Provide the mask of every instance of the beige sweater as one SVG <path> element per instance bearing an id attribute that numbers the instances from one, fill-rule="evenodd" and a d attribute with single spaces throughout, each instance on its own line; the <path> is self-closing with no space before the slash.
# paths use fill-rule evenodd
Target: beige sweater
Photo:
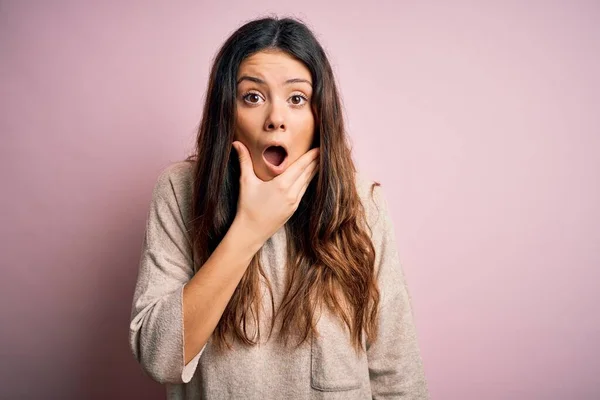
<path id="1" fill-rule="evenodd" d="M 251 348 L 236 344 L 231 352 L 217 353 L 209 341 L 190 363 L 184 366 L 182 294 L 184 285 L 193 275 L 190 241 L 186 228 L 190 219 L 192 188 L 191 163 L 179 162 L 171 165 L 162 172 L 155 186 L 148 216 L 132 310 L 129 339 L 132 352 L 146 373 L 155 380 L 166 385 L 167 399 L 345 399 L 429 399 L 411 307 L 411 300 L 398 257 L 393 228 L 385 199 L 379 186 L 370 196 L 370 182 L 357 175 L 357 187 L 367 213 L 368 222 L 373 232 L 372 239 L 377 253 L 376 264 L 381 297 L 379 335 L 376 342 L 363 344 L 364 352 L 357 354 L 351 345 L 348 333 L 332 315 L 325 313 L 318 319 L 317 328 L 321 334 L 299 348 L 282 348 L 274 338 Z M 261 263 L 271 283 L 276 307 L 282 299 L 284 285 L 285 231 L 283 226 L 262 247 Z"/>

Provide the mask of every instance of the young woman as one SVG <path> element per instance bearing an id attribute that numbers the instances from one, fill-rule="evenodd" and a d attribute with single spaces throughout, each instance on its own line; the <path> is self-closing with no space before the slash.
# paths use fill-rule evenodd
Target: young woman
<path id="1" fill-rule="evenodd" d="M 145 371 L 156 381 L 167 384 L 168 399 L 365 399 L 376 398 L 427 399 L 428 395 L 409 296 L 397 254 L 393 228 L 381 188 L 356 173 L 344 128 L 342 110 L 332 70 L 322 47 L 305 25 L 294 19 L 265 18 L 246 23 L 227 40 L 214 60 L 195 155 L 165 168 L 154 187 L 133 303 L 129 346 Z"/>

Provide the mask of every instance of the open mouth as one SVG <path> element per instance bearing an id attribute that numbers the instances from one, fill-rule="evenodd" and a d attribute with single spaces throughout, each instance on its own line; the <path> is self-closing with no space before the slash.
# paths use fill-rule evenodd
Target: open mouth
<path id="1" fill-rule="evenodd" d="M 275 166 L 281 165 L 287 156 L 287 151 L 283 147 L 279 146 L 270 146 L 264 150 L 263 156 L 267 162 Z"/>

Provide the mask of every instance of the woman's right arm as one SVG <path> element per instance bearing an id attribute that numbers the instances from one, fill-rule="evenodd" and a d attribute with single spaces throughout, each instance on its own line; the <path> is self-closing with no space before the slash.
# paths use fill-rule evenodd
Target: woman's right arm
<path id="1" fill-rule="evenodd" d="M 202 267 L 186 285 L 183 290 L 184 342 L 185 363 L 188 364 L 194 357 L 198 355 L 216 327 L 228 303 L 255 253 L 259 250 L 263 243 L 255 239 L 254 233 L 247 230 L 247 225 L 239 219 L 236 219 L 220 243 Z"/>
<path id="2" fill-rule="evenodd" d="M 191 242 L 183 217 L 190 211 L 179 206 L 191 195 L 189 178 L 178 171 L 179 166 L 173 166 L 161 174 L 154 188 L 146 225 L 132 309 L 130 329 L 130 346 L 135 357 L 147 374 L 159 383 L 187 383 L 194 374 L 204 346 L 218 322 L 228 302 L 251 260 L 262 244 L 254 233 L 247 231 L 247 224 L 239 218 L 235 220 L 223 239 L 199 271 L 194 276 Z"/>
<path id="3" fill-rule="evenodd" d="M 313 150 L 302 157 L 277 178 L 268 182 L 263 182 L 254 175 L 250 156 L 243 145 L 238 151 L 242 171 L 237 213 L 232 225 L 219 245 L 195 275 L 192 268 L 193 263 L 190 241 L 179 204 L 184 199 L 174 191 L 176 187 L 189 186 L 189 182 L 173 182 L 172 179 L 181 179 L 166 172 L 161 174 L 154 189 L 146 229 L 133 302 L 129 337 L 131 350 L 146 373 L 159 383 L 185 383 L 191 380 L 205 344 L 215 328 L 235 289 L 254 255 L 269 237 L 281 227 L 294 212 L 310 181 L 316 173 L 318 166 L 318 151 Z"/>

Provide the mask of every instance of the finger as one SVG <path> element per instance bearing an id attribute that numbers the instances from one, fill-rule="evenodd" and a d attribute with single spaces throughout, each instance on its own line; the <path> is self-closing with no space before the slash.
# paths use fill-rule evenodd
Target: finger
<path id="1" fill-rule="evenodd" d="M 318 159 L 312 161 L 309 165 L 302 173 L 298 179 L 292 185 L 291 189 L 292 193 L 296 193 L 300 197 L 302 196 L 303 192 L 310 183 L 318 171 L 319 163 Z"/>
<path id="2" fill-rule="evenodd" d="M 301 175 L 304 171 L 314 160 L 318 159 L 319 155 L 319 148 L 315 148 L 310 150 L 299 158 L 281 174 L 274 179 L 281 181 L 283 181 L 290 185 L 292 185 Z"/>
<path id="3" fill-rule="evenodd" d="M 249 152 L 243 143 L 239 141 L 236 141 L 232 144 L 235 149 L 238 155 L 240 166 L 241 176 L 244 177 L 247 175 L 250 176 L 254 173 L 252 161 L 251 157 Z"/>
<path id="4" fill-rule="evenodd" d="M 318 167 L 314 169 L 309 179 L 307 180 L 306 181 L 298 194 L 297 203 L 298 204 L 299 204 L 303 197 L 308 187 L 312 180 L 316 175 L 318 171 Z"/>

